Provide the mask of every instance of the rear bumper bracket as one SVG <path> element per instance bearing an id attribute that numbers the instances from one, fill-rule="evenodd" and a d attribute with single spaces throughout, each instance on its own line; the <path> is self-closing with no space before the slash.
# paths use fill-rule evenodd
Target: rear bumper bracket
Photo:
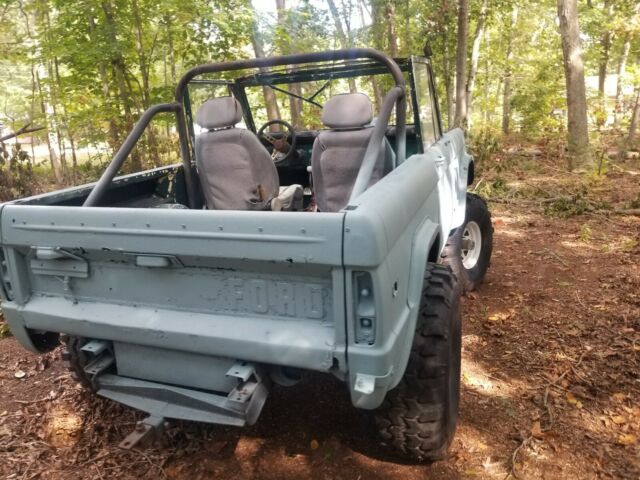
<path id="1" fill-rule="evenodd" d="M 98 388 L 97 393 L 102 396 L 145 412 L 155 418 L 168 418 L 236 426 L 252 425 L 256 422 L 268 395 L 268 386 L 254 374 L 245 382 L 241 382 L 227 395 L 141 380 L 105 373 L 98 376 L 94 380 Z"/>

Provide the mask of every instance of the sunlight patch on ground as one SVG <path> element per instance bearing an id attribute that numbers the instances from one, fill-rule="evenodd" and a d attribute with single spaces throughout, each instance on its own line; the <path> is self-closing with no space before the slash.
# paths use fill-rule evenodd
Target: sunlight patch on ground
<path id="1" fill-rule="evenodd" d="M 461 472 L 465 478 L 480 478 L 495 477 L 503 479 L 507 473 L 505 459 L 491 455 L 495 450 L 495 446 L 491 445 L 492 438 L 487 438 L 488 434 L 477 429 L 472 426 L 465 424 L 460 427 L 457 432 L 457 444 L 461 450 L 466 454 L 472 454 L 475 461 L 469 462 L 473 464 Z"/>
<path id="2" fill-rule="evenodd" d="M 504 235 L 511 238 L 524 238 L 525 236 L 523 232 L 522 231 L 509 229 L 503 226 L 501 227 L 500 228 L 500 234 Z"/>
<path id="3" fill-rule="evenodd" d="M 78 441 L 82 427 L 82 417 L 75 412 L 67 405 L 59 405 L 54 408 L 48 413 L 46 422 L 44 426 L 44 436 L 48 443 L 55 448 L 69 448 L 74 446 Z"/>
<path id="4" fill-rule="evenodd" d="M 517 390 L 524 387 L 520 382 L 512 380 L 505 380 L 500 378 L 472 359 L 470 359 L 468 354 L 463 357 L 461 383 L 465 386 L 484 395 L 489 395 L 495 397 L 512 397 L 517 394 Z M 481 341 L 474 335 L 467 335 L 463 340 L 465 353 L 469 353 L 468 351 L 482 348 Z"/>
<path id="5" fill-rule="evenodd" d="M 578 240 L 564 240 L 559 243 L 564 247 L 571 250 L 573 254 L 578 256 L 582 256 L 588 251 L 590 257 L 593 252 L 601 252 L 602 247 L 593 243 L 595 242 L 585 242 Z"/>

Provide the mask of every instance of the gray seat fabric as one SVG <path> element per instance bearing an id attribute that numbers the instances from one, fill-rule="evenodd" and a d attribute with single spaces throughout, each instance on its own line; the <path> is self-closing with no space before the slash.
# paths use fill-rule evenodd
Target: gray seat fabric
<path id="1" fill-rule="evenodd" d="M 337 212 L 347 205 L 374 128 L 369 126 L 373 116 L 372 103 L 367 96 L 361 93 L 335 95 L 323 107 L 322 122 L 332 130 L 321 132 L 316 138 L 313 146 L 311 163 L 315 197 L 318 209 L 324 212 Z M 374 184 L 394 168 L 395 156 L 386 138 L 380 146 L 380 152 L 369 185 Z"/>
<path id="2" fill-rule="evenodd" d="M 233 97 L 218 97 L 207 101 L 201 106 L 196 115 L 196 123 L 206 131 L 196 137 L 195 147 L 198 172 L 207 208 L 222 210 L 263 210 L 270 199 L 277 197 L 279 193 L 279 180 L 277 170 L 270 155 L 254 133 L 248 130 L 233 127 L 242 119 L 242 107 Z"/>

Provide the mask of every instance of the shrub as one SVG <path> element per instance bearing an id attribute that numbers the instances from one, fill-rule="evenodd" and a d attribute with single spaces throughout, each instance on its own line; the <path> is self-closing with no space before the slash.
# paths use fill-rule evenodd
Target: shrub
<path id="1" fill-rule="evenodd" d="M 10 148 L 0 141 L 0 202 L 31 195 L 36 191 L 37 187 L 36 176 L 34 173 L 28 153 L 22 150 L 20 144 L 13 144 Z"/>

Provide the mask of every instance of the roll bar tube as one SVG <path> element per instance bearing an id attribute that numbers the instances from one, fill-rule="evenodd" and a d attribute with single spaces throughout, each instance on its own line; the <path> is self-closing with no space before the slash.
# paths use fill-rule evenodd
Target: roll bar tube
<path id="1" fill-rule="evenodd" d="M 365 152 L 364 157 L 348 202 L 349 205 L 361 194 L 367 189 L 382 147 L 390 117 L 394 107 L 397 102 L 405 103 L 404 89 L 397 86 L 391 89 L 384 98 L 377 121 Z M 396 115 L 397 119 L 396 124 L 396 131 L 401 130 L 405 131 L 405 120 L 404 116 Z M 405 147 L 403 143 L 402 150 L 397 145 L 397 158 L 404 160 L 405 154 Z"/>
<path id="2" fill-rule="evenodd" d="M 92 207 L 97 205 L 102 198 L 133 149 L 141 136 L 153 118 L 159 113 L 174 112 L 176 115 L 179 133 L 180 137 L 186 137 L 186 129 L 183 112 L 183 108 L 181 104 L 177 103 L 165 103 L 152 106 L 145 111 L 129 134 L 96 184 L 83 204 L 83 207 Z M 195 204 L 192 173 L 190 162 L 184 162 L 184 155 L 183 157 L 184 175 L 188 197 L 189 205 L 192 209 Z"/>
<path id="3" fill-rule="evenodd" d="M 253 68 L 260 68 L 310 63 L 328 61 L 369 59 L 379 62 L 388 69 L 395 82 L 393 98 L 396 102 L 396 115 L 397 119 L 396 132 L 396 153 L 399 163 L 404 161 L 406 153 L 406 118 L 405 83 L 401 69 L 395 61 L 378 50 L 365 48 L 348 49 L 298 54 L 232 61 L 200 65 L 188 70 L 180 80 L 175 91 L 175 99 L 176 103 L 182 103 L 189 82 L 195 77 L 202 74 Z M 186 165 L 191 163 L 188 137 L 180 132 L 180 138 L 183 163 Z M 385 127 L 389 120 L 391 107 L 386 118 L 386 123 L 382 121 L 378 122 Z M 389 96 L 385 97 L 385 104 Z M 178 116 L 184 117 L 184 113 Z"/>

